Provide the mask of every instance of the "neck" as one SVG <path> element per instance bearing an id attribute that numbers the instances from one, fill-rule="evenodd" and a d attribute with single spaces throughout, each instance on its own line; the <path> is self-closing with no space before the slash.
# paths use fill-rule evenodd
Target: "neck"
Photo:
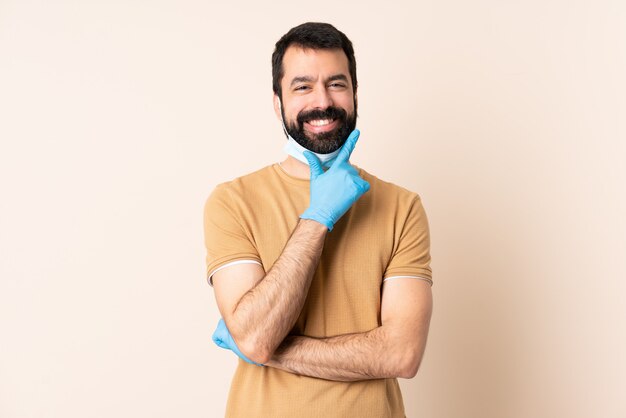
<path id="1" fill-rule="evenodd" d="M 288 155 L 286 159 L 282 162 L 280 164 L 283 170 L 293 177 L 304 179 L 310 179 L 310 169 L 308 165 Z"/>

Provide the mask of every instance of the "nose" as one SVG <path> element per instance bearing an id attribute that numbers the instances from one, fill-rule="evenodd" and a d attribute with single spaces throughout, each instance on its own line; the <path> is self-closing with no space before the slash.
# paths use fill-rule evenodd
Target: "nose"
<path id="1" fill-rule="evenodd" d="M 319 87 L 314 94 L 312 106 L 319 109 L 326 109 L 333 104 L 332 98 L 331 96 L 325 87 Z"/>

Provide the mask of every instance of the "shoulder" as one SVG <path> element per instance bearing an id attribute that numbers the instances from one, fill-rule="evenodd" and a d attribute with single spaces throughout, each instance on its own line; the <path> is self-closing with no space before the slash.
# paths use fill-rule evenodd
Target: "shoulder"
<path id="1" fill-rule="evenodd" d="M 241 176 L 228 181 L 217 184 L 211 193 L 209 199 L 219 198 L 223 199 L 232 198 L 250 193 L 259 188 L 272 182 L 272 178 L 275 177 L 275 171 L 272 165 L 269 165 L 253 172 Z"/>
<path id="2" fill-rule="evenodd" d="M 263 188 L 272 183 L 272 176 L 274 176 L 275 171 L 271 165 L 228 181 L 217 184 L 210 193 L 205 202 L 204 209 L 206 215 L 225 211 L 232 212 L 236 208 L 247 207 L 248 202 L 253 195 L 260 192 Z"/>
<path id="3" fill-rule="evenodd" d="M 251 187 L 264 182 L 275 175 L 275 171 L 273 165 L 269 165 L 250 173 L 240 176 L 228 181 L 220 183 L 216 187 L 216 189 L 225 189 L 236 190 L 240 188 Z"/>
<path id="4" fill-rule="evenodd" d="M 382 179 L 357 166 L 355 166 L 358 170 L 362 178 L 370 183 L 370 190 L 365 196 L 369 195 L 369 198 L 376 201 L 385 201 L 397 207 L 398 206 L 408 209 L 421 201 L 419 194 L 404 187 Z"/>

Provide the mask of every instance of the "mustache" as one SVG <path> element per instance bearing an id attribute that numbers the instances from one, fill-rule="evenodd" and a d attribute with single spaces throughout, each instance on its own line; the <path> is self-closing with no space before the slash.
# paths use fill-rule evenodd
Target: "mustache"
<path id="1" fill-rule="evenodd" d="M 297 119 L 298 123 L 301 125 L 306 122 L 313 120 L 326 119 L 337 119 L 341 121 L 345 120 L 347 116 L 347 112 L 343 109 L 331 106 L 323 110 L 321 109 L 316 109 L 308 111 L 303 111 L 298 114 Z"/>

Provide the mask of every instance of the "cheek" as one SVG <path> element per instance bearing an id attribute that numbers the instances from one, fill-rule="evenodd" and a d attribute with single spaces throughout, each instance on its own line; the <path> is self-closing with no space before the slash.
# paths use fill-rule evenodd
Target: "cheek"
<path id="1" fill-rule="evenodd" d="M 344 96 L 339 99 L 339 97 L 336 102 L 335 100 L 335 105 L 344 109 L 349 113 L 354 113 L 355 109 L 355 98 L 350 95 L 346 96 Z"/>
<path id="2" fill-rule="evenodd" d="M 298 115 L 301 111 L 305 109 L 305 105 L 297 100 L 291 100 L 287 108 L 285 110 L 285 115 L 288 120 L 294 121 L 296 120 Z"/>

